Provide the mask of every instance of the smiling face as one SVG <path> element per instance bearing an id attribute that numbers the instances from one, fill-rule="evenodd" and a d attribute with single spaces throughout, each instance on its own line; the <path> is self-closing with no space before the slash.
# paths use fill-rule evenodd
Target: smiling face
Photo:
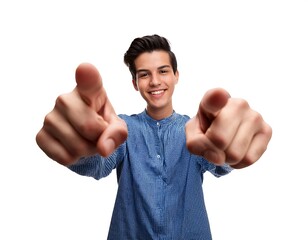
<path id="1" fill-rule="evenodd" d="M 173 93 L 176 85 L 178 81 L 178 72 L 174 73 L 170 62 L 170 58 L 168 53 L 164 51 L 154 51 L 152 52 L 146 52 L 141 54 L 137 57 L 135 61 L 136 73 L 136 79 L 133 80 L 133 83 L 136 90 L 139 91 L 144 100 L 147 102 L 147 112 L 153 119 L 159 120 L 167 117 L 171 115 L 173 111 L 172 98 Z"/>

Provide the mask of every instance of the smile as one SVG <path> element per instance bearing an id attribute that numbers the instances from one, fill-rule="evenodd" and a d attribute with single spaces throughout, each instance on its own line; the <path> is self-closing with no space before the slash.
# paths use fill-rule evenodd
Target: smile
<path id="1" fill-rule="evenodd" d="M 158 91 L 149 92 L 153 95 L 158 95 L 163 93 L 165 91 L 163 90 L 156 90 Z"/>

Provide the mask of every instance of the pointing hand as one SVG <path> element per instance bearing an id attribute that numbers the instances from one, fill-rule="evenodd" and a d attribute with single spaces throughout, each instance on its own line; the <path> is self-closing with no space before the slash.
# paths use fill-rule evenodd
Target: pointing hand
<path id="1" fill-rule="evenodd" d="M 69 165 L 77 161 L 80 157 L 92 155 L 98 153 L 105 157 L 109 155 L 121 144 L 127 139 L 127 127 L 125 122 L 117 116 L 111 104 L 103 87 L 102 79 L 97 69 L 91 64 L 85 63 L 78 66 L 76 70 L 76 80 L 77 86 L 71 93 L 60 95 L 57 99 L 54 109 L 50 113 L 46 115 L 42 129 L 38 133 L 36 137 L 37 144 L 48 156 L 63 165 Z"/>
<path id="2" fill-rule="evenodd" d="M 224 89 L 213 89 L 207 92 L 202 99 L 196 116 L 189 121 L 186 125 L 186 130 L 187 146 L 191 153 L 202 156 L 211 162 L 218 165 L 228 164 L 234 168 L 242 168 L 250 165 L 257 161 L 266 150 L 267 146 L 272 135 L 272 128 L 265 122 L 260 114 L 250 108 L 246 100 L 231 98 Z"/>

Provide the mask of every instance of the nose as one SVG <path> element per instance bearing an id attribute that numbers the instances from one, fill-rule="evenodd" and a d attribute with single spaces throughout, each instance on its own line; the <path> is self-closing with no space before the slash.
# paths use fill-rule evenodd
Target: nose
<path id="1" fill-rule="evenodd" d="M 153 86 L 159 86 L 161 83 L 160 75 L 159 77 L 157 74 L 153 74 L 151 78 L 150 85 Z"/>

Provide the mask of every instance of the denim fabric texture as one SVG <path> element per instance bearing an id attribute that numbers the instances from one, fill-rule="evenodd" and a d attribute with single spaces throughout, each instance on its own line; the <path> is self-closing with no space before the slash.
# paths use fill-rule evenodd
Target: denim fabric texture
<path id="1" fill-rule="evenodd" d="M 192 155 L 186 147 L 185 126 L 190 117 L 175 112 L 169 117 L 158 121 L 153 119 L 144 110 L 142 113 L 133 115 L 119 115 L 128 125 L 128 138 L 113 154 L 106 158 L 97 155 L 81 159 L 75 164 L 69 167 L 73 171 L 81 175 L 92 177 L 96 179 L 100 179 L 109 175 L 114 168 L 117 172 L 118 189 L 108 236 L 108 240 L 175 240 L 212 240 L 209 222 L 205 205 L 202 186 L 204 173 L 208 171 L 217 177 L 227 174 L 233 169 L 228 166 L 216 166 L 200 156 Z"/>

